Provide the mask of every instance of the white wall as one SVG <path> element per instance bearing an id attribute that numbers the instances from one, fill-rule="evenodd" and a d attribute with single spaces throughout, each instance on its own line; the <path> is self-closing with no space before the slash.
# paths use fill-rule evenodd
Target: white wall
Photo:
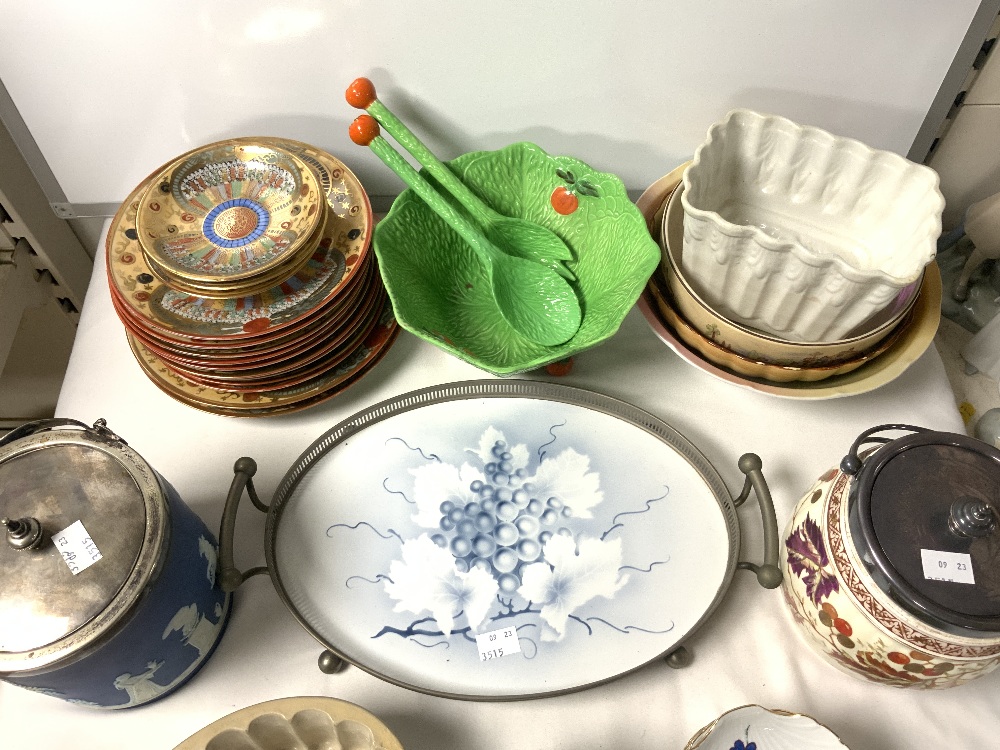
<path id="1" fill-rule="evenodd" d="M 1000 155 L 997 145 L 1000 140 L 1000 49 L 995 43 L 978 75 L 974 79 L 961 105 L 953 113 L 951 123 L 929 163 L 940 174 L 942 192 L 947 200 L 942 222 L 946 230 L 962 222 L 967 207 L 1000 191 Z M 1000 32 L 1000 18 L 990 30 L 989 36 L 996 37 Z"/>
<path id="2" fill-rule="evenodd" d="M 394 195 L 402 186 L 370 153 L 348 142 L 345 130 L 356 114 L 343 100 L 343 89 L 358 74 L 373 78 L 383 99 L 444 157 L 525 139 L 621 175 L 629 188 L 640 190 L 690 156 L 709 125 L 735 105 L 775 112 L 906 154 L 980 4 L 979 0 L 632 0 L 410 2 L 379 0 L 179 0 L 157 3 L 141 1 L 0 0 L 5 41 L 0 47 L 0 77 L 71 204 L 117 203 L 155 167 L 188 148 L 228 136 L 271 134 L 306 140 L 334 152 L 353 168 L 373 195 Z"/>

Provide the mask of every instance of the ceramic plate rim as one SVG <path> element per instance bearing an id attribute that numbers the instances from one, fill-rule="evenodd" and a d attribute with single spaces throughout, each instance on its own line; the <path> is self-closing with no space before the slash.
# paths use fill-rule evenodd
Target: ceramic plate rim
<path id="1" fill-rule="evenodd" d="M 370 199 L 357 176 L 337 157 L 303 142 L 273 137 L 242 137 L 215 142 L 190 151 L 176 158 L 183 159 L 199 151 L 230 142 L 256 144 L 288 150 L 297 155 L 304 154 L 316 160 L 331 174 L 339 170 L 357 185 L 360 210 L 361 243 L 354 266 L 346 267 L 340 279 L 327 290 L 323 298 L 312 300 L 312 304 L 299 310 L 296 316 L 260 332 L 201 333 L 197 332 L 181 333 L 133 305 L 120 287 L 115 275 L 116 262 L 113 249 L 130 207 L 160 173 L 162 167 L 150 174 L 136 186 L 115 213 L 105 239 L 108 281 L 113 295 L 117 294 L 128 307 L 129 313 L 166 335 L 172 335 L 185 341 L 214 342 L 225 345 L 256 339 L 263 335 L 273 335 L 286 331 L 299 324 L 339 296 L 349 282 L 357 275 L 368 259 L 374 256 L 371 239 L 375 222 Z M 137 233 L 137 239 L 126 238 L 136 245 L 135 259 L 145 258 Z M 325 235 L 333 238 L 334 224 L 332 220 L 326 222 Z M 321 192 L 327 213 L 333 211 L 328 194 Z M 317 175 L 317 186 L 322 184 Z"/>
<path id="2" fill-rule="evenodd" d="M 759 704 L 745 704 L 725 711 L 695 733 L 685 746 L 683 750 L 698 750 L 711 735 L 723 720 L 736 714 L 743 712 L 765 713 L 780 717 L 800 717 L 812 722 L 818 727 L 828 732 L 832 740 L 836 741 L 839 746 L 847 750 L 839 736 L 824 724 L 807 714 L 781 709 L 775 709 L 767 708 Z"/>
<path id="3" fill-rule="evenodd" d="M 138 349 L 146 348 L 126 331 L 127 341 L 139 368 L 158 389 L 171 398 L 190 407 L 218 415 L 248 417 L 277 415 L 308 408 L 337 395 L 356 382 L 378 364 L 392 346 L 398 335 L 399 327 L 391 313 L 391 306 L 386 295 L 381 316 L 368 336 L 381 329 L 384 320 L 385 335 L 382 341 L 373 346 L 364 359 L 352 369 L 338 376 L 330 377 L 329 373 L 319 375 L 304 384 L 287 387 L 300 391 L 293 397 L 282 395 L 282 391 L 265 392 L 273 401 L 260 404 L 253 402 L 246 403 L 236 400 L 220 404 L 198 399 L 172 386 L 152 370 L 152 366 Z M 213 388 L 217 392 L 225 392 L 237 395 L 235 391 Z M 184 377 L 170 371 L 175 377 L 188 382 Z M 159 361 L 158 357 L 149 352 L 151 358 Z M 363 346 L 365 341 L 360 341 L 358 347 Z"/>

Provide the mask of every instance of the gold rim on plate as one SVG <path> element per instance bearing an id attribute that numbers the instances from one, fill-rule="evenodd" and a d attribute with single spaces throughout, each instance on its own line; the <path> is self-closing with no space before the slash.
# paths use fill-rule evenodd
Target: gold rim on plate
<path id="1" fill-rule="evenodd" d="M 365 285 L 360 285 L 341 301 L 300 327 L 294 328 L 291 333 L 259 341 L 243 341 L 241 346 L 234 348 L 199 348 L 180 344 L 158 336 L 136 324 L 131 318 L 119 311 L 123 324 L 145 342 L 149 343 L 156 353 L 168 360 L 191 366 L 211 366 L 221 369 L 238 370 L 247 366 L 256 366 L 289 358 L 305 348 L 341 330 L 351 318 L 352 312 L 360 302 L 369 295 L 376 284 L 374 277 L 377 272 L 374 268 L 365 275 Z"/>
<path id="2" fill-rule="evenodd" d="M 297 142 L 273 140 L 301 156 L 308 163 L 321 165 L 320 184 L 332 184 L 327 200 L 329 219 L 319 248 L 295 276 L 259 295 L 227 299 L 204 298 L 175 290 L 151 273 L 140 243 L 135 222 L 139 204 L 138 198 L 156 176 L 149 177 L 131 193 L 114 217 L 106 242 L 107 265 L 112 294 L 140 326 L 172 340 L 227 346 L 288 330 L 304 321 L 339 294 L 358 272 L 369 252 L 373 216 L 367 194 L 353 173 L 334 157 Z M 239 139 L 250 142 L 262 139 Z"/>
<path id="3" fill-rule="evenodd" d="M 176 400 L 211 413 L 232 416 L 261 416 L 286 412 L 311 406 L 339 393 L 371 369 L 390 348 L 398 330 L 387 296 L 378 322 L 359 345 L 333 369 L 323 373 L 305 382 L 274 391 L 258 392 L 244 392 L 212 387 L 193 383 L 170 369 L 153 353 L 128 332 L 127 337 L 138 364 L 157 387 Z"/>
<path id="4" fill-rule="evenodd" d="M 144 258 L 151 272 L 163 282 L 176 290 L 207 298 L 221 299 L 251 296 L 263 293 L 287 280 L 300 271 L 317 249 L 324 236 L 329 213 L 324 205 L 320 212 L 320 217 L 314 232 L 294 253 L 290 253 L 287 259 L 269 271 L 253 277 L 231 283 L 204 284 L 175 275 L 169 270 L 159 265 L 156 260 L 144 251 Z"/>
<path id="5" fill-rule="evenodd" d="M 259 392 L 280 390 L 317 376 L 335 367 L 356 349 L 360 343 L 376 325 L 384 307 L 385 288 L 380 288 L 365 303 L 350 322 L 350 326 L 332 336 L 324 338 L 293 356 L 277 362 L 230 371 L 218 371 L 210 367 L 192 367 L 170 362 L 140 337 L 135 337 L 141 343 L 166 366 L 176 374 L 201 385 L 240 392 Z"/>
<path id="6" fill-rule="evenodd" d="M 261 275 L 286 261 L 314 234 L 324 202 L 317 179 L 310 168 L 291 152 L 275 146 L 236 139 L 214 144 L 182 156 L 163 168 L 149 183 L 138 204 L 137 227 L 142 247 L 158 265 L 174 276 L 202 283 L 228 283 Z"/>
<path id="7" fill-rule="evenodd" d="M 264 338 L 241 340 L 236 347 L 220 347 L 178 342 L 161 336 L 137 323 L 115 298 L 111 299 L 124 325 L 144 340 L 152 343 L 152 347 L 166 353 L 168 359 L 175 359 L 182 364 L 201 365 L 211 364 L 217 367 L 234 369 L 289 357 L 306 346 L 341 329 L 350 318 L 353 310 L 378 285 L 377 272 L 373 262 L 365 262 L 370 268 L 356 278 L 364 283 L 357 284 L 333 303 L 327 306 L 316 316 L 306 319 L 303 323 L 277 335 Z"/>

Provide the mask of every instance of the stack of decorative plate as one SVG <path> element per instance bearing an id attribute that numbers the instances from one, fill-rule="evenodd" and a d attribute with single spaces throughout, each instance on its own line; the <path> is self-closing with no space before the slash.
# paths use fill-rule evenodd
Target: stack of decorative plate
<path id="1" fill-rule="evenodd" d="M 133 191 L 112 221 L 106 244 L 111 297 L 140 366 L 156 385 L 179 401 L 214 413 L 241 416 L 267 415 L 305 408 L 338 393 L 364 375 L 388 349 L 398 329 L 369 244 L 374 217 L 366 193 L 354 175 L 335 157 L 305 144 L 281 139 L 255 138 L 224 141 L 189 152 L 158 170 Z"/>

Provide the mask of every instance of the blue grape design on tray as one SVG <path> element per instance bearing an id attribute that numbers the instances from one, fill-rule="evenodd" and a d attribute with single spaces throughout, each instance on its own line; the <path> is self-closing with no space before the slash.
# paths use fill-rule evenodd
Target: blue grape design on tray
<path id="1" fill-rule="evenodd" d="M 377 576 L 351 576 L 381 585 L 395 612 L 413 616 L 411 623 L 384 625 L 372 638 L 403 637 L 430 648 L 448 642 L 457 635 L 473 642 L 477 634 L 514 625 L 524 658 L 533 658 L 541 644 L 562 641 L 572 628 L 589 635 L 599 626 L 625 633 L 663 633 L 671 631 L 673 622 L 642 623 L 616 622 L 611 608 L 600 609 L 635 579 L 669 562 L 669 556 L 628 565 L 620 531 L 635 517 L 648 512 L 670 493 L 666 486 L 659 497 L 637 500 L 614 516 L 609 528 L 595 529 L 594 510 L 606 501 L 598 472 L 591 470 L 591 458 L 572 447 L 556 447 L 559 424 L 548 430 L 553 439 L 531 452 L 526 444 L 513 442 L 496 426 L 485 427 L 477 446 L 466 449 L 460 466 L 443 459 L 425 446 L 414 448 L 402 436 L 390 439 L 419 454 L 424 462 L 385 478 L 384 487 L 404 486 L 406 490 L 389 490 L 412 505 L 413 535 L 406 536 L 390 529 L 384 537 L 399 540 L 399 552 Z M 356 529 L 358 525 L 336 524 L 327 531 Z"/>

